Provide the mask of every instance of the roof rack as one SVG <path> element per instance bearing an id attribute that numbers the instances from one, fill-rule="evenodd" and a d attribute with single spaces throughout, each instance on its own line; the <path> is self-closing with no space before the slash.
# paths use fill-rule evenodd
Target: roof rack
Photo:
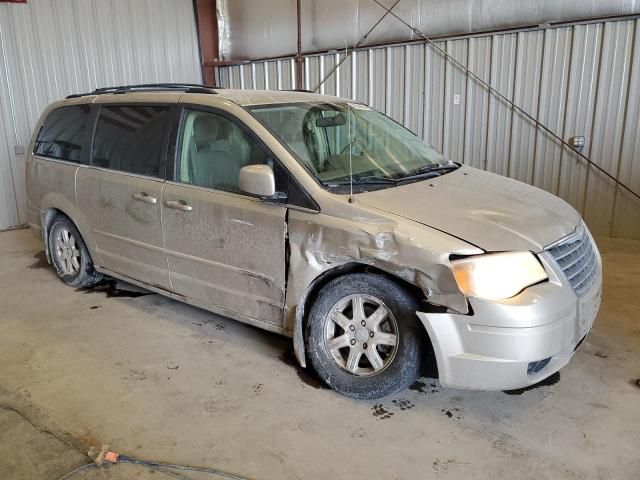
<path id="1" fill-rule="evenodd" d="M 209 85 L 182 83 L 160 83 L 156 84 L 141 84 L 99 88 L 92 92 L 68 95 L 66 99 L 77 98 L 85 96 L 109 94 L 122 94 L 132 92 L 144 92 L 167 91 L 182 91 L 186 93 L 193 93 L 216 94 L 216 90 L 222 88 Z"/>

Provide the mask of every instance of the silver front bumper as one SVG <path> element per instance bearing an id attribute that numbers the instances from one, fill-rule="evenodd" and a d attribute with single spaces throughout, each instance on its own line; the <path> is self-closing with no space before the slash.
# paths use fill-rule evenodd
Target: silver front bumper
<path id="1" fill-rule="evenodd" d="M 474 298 L 469 299 L 473 311 L 473 315 L 446 314 L 417 312 L 431 339 L 436 357 L 440 381 L 442 385 L 458 388 L 486 390 L 505 390 L 525 387 L 537 383 L 560 369 L 568 363 L 579 344 L 590 331 L 600 305 L 602 285 L 601 259 L 597 253 L 597 278 L 589 290 L 578 297 L 549 253 L 542 253 L 540 258 L 549 276 L 549 281 L 528 288 L 516 297 L 500 302 L 487 301 Z M 528 372 L 530 363 L 550 359 L 544 368 L 533 373 Z"/>

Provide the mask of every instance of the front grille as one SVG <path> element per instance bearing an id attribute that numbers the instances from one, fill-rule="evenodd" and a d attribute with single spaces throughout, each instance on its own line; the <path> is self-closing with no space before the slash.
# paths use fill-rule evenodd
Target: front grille
<path id="1" fill-rule="evenodd" d="M 564 240 L 548 249 L 549 252 L 563 272 L 577 295 L 581 296 L 590 289 L 596 280 L 597 270 L 597 258 L 594 245 L 584 225 L 581 223 L 576 232 Z"/>

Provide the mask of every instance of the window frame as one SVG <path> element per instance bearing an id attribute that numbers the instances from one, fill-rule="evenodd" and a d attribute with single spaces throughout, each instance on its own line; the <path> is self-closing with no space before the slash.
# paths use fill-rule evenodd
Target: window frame
<path id="1" fill-rule="evenodd" d="M 302 186 L 283 163 L 249 126 L 231 113 L 223 109 L 199 104 L 187 103 L 182 103 L 178 105 L 179 110 L 176 116 L 175 128 L 171 133 L 171 140 L 170 153 L 167 163 L 167 172 L 166 179 L 176 184 L 223 194 L 236 195 L 242 198 L 288 207 L 319 213 L 320 209 L 317 203 Z M 180 165 L 180 160 L 182 136 L 187 111 L 195 111 L 217 115 L 227 119 L 249 137 L 264 154 L 278 164 L 287 177 L 287 197 L 279 201 L 254 195 L 244 192 L 235 192 L 178 181 L 178 169 Z M 291 184 L 301 192 L 307 205 L 294 203 L 290 203 Z"/>
<path id="2" fill-rule="evenodd" d="M 96 104 L 92 104 L 92 120 L 93 124 L 91 134 L 89 148 L 89 162 L 86 166 L 106 171 L 122 174 L 163 181 L 167 180 L 167 168 L 170 151 L 171 141 L 171 136 L 174 126 L 177 107 L 175 103 L 167 102 L 151 102 L 137 101 L 135 102 L 108 102 Z M 168 116 L 164 123 L 162 135 L 162 142 L 159 161 L 162 164 L 158 166 L 158 175 L 151 176 L 129 171 L 111 168 L 94 164 L 94 148 L 100 115 L 104 107 L 167 107 Z"/>
<path id="3" fill-rule="evenodd" d="M 83 166 L 89 165 L 90 155 L 91 136 L 94 128 L 93 106 L 89 103 L 75 103 L 60 106 L 50 110 L 39 126 L 37 134 L 36 134 L 31 152 L 32 156 L 58 162 L 63 162 L 74 165 Z M 81 153 L 78 161 L 53 157 L 46 155 L 37 152 L 38 144 L 38 139 L 41 134 L 47 120 L 55 111 L 75 107 L 89 107 L 87 119 L 81 137 Z"/>

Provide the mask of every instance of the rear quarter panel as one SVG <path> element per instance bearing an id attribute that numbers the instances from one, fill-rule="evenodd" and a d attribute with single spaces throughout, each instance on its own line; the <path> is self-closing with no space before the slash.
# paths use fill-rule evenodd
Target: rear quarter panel
<path id="1" fill-rule="evenodd" d="M 44 244 L 43 229 L 49 212 L 53 209 L 59 210 L 71 219 L 78 229 L 88 249 L 95 264 L 100 265 L 100 258 L 98 257 L 89 221 L 78 207 L 76 199 L 76 175 L 78 168 L 87 168 L 70 162 L 60 161 L 33 156 L 28 163 L 29 193 L 29 222 L 33 232 L 41 238 Z"/>

